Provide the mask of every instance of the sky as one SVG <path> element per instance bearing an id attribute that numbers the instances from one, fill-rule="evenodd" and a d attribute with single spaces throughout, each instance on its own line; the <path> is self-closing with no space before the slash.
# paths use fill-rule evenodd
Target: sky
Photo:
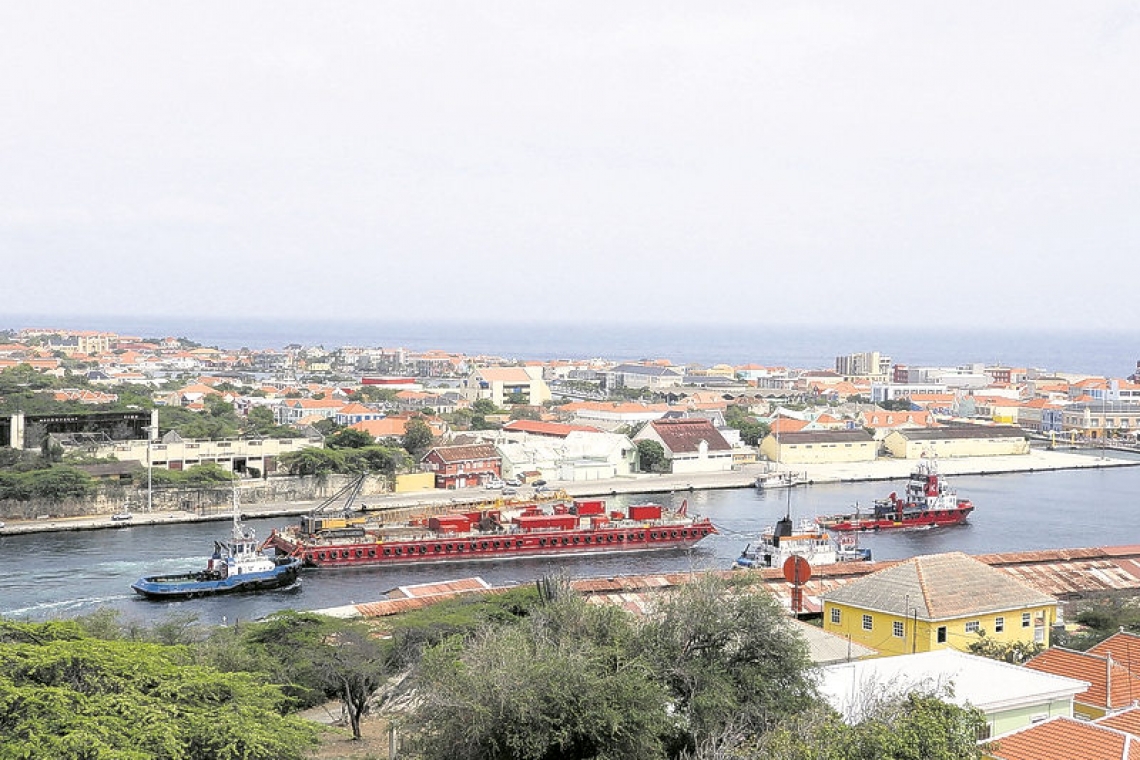
<path id="1" fill-rule="evenodd" d="M 1133 2 L 592 2 L 69 2 L 0 4 L 0 245 L 4 290 L 0 314 L 143 314 L 367 319 L 404 318 L 673 323 L 1133 328 L 1140 269 L 1140 6 Z"/>

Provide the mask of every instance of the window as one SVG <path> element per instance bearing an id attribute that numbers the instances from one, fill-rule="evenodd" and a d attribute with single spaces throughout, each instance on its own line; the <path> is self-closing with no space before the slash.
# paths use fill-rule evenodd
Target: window
<path id="1" fill-rule="evenodd" d="M 900 621 L 893 621 L 893 635 L 898 638 L 903 638 L 905 634 L 904 631 L 904 624 Z"/>
<path id="2" fill-rule="evenodd" d="M 947 643 L 947 630 L 946 626 L 938 626 L 936 633 L 936 639 L 937 643 L 942 644 Z"/>
<path id="3" fill-rule="evenodd" d="M 1027 612 L 1022 614 L 1021 624 L 1023 628 L 1030 627 L 1031 623 L 1031 613 Z"/>
<path id="4" fill-rule="evenodd" d="M 999 616 L 995 618 L 994 625 L 994 629 L 995 633 L 1002 633 L 1004 630 L 1004 617 Z"/>
<path id="5" fill-rule="evenodd" d="M 979 631 L 980 627 L 979 621 L 970 621 L 966 623 L 965 628 L 966 633 L 976 633 Z"/>
<path id="6" fill-rule="evenodd" d="M 841 613 L 839 608 L 832 608 L 830 612 L 830 619 L 832 624 L 838 625 L 841 621 Z"/>
<path id="7" fill-rule="evenodd" d="M 862 626 L 863 630 L 869 631 L 873 630 L 873 623 L 872 616 L 865 613 L 862 617 Z"/>

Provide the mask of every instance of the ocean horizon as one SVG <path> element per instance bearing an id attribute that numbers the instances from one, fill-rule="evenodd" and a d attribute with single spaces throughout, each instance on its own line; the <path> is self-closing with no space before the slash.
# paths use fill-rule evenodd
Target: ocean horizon
<path id="1" fill-rule="evenodd" d="M 753 364 L 811 369 L 834 369 L 836 356 L 877 350 L 895 363 L 917 366 L 957 366 L 974 363 L 1123 378 L 1135 372 L 1140 357 L 1140 331 L 913 328 L 848 325 L 837 327 L 776 325 L 595 323 L 362 320 L 335 320 L 210 318 L 133 315 L 128 316 L 0 314 L 0 329 L 42 328 L 98 330 L 145 338 L 182 337 L 204 345 L 227 349 L 281 349 L 290 343 L 331 349 L 344 346 L 398 348 L 420 351 L 436 349 L 465 355 L 537 360 L 602 358 L 617 361 L 656 359 L 701 366 Z"/>

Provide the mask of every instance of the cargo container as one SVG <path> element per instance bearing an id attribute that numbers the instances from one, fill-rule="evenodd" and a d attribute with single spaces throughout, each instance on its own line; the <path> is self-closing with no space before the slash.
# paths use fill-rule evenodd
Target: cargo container
<path id="1" fill-rule="evenodd" d="M 571 512 L 580 516 L 605 515 L 605 502 L 601 500 L 574 500 Z"/>
<path id="2" fill-rule="evenodd" d="M 638 505 L 630 505 L 628 509 L 630 519 L 637 520 L 653 520 L 661 518 L 662 510 L 661 505 L 655 504 L 642 504 Z"/>
<path id="3" fill-rule="evenodd" d="M 433 531 L 442 532 L 465 532 L 471 529 L 471 522 L 466 515 L 442 515 L 428 518 L 428 528 Z"/>
<path id="4" fill-rule="evenodd" d="M 578 527 L 578 518 L 573 515 L 519 515 L 511 521 L 523 531 L 540 530 L 570 530 Z"/>

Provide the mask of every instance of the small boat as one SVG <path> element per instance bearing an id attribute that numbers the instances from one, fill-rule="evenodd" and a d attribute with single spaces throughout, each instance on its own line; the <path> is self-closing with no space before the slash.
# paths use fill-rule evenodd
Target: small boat
<path id="1" fill-rule="evenodd" d="M 756 543 L 747 545 L 740 556 L 733 563 L 733 569 L 756 569 L 781 568 L 787 559 L 793 555 L 804 557 L 812 566 L 825 565 L 853 561 L 871 561 L 871 549 L 860 548 L 852 535 L 835 539 L 809 519 L 803 520 L 795 527 L 789 515 L 785 516 L 764 531 Z"/>
<path id="2" fill-rule="evenodd" d="M 886 499 L 875 500 L 872 510 L 864 513 L 857 505 L 853 512 L 816 518 L 817 526 L 828 530 L 844 532 L 901 529 L 925 529 L 960 524 L 966 521 L 974 507 L 970 500 L 958 498 L 957 492 L 948 486 L 933 460 L 923 458 L 910 475 L 903 498 L 892 492 Z"/>
<path id="3" fill-rule="evenodd" d="M 767 490 L 793 487 L 808 484 L 808 479 L 806 473 L 800 473 L 784 470 L 771 471 L 757 476 L 754 483 L 755 487 L 762 490 Z"/>
<path id="4" fill-rule="evenodd" d="M 214 550 L 204 569 L 193 572 L 142 577 L 130 586 L 135 592 L 149 599 L 182 599 L 230 593 L 274 589 L 290 586 L 297 581 L 302 562 L 299 558 L 281 556 L 270 557 L 260 550 L 253 530 L 240 522 L 235 488 L 235 499 L 231 541 L 214 541 Z"/>

